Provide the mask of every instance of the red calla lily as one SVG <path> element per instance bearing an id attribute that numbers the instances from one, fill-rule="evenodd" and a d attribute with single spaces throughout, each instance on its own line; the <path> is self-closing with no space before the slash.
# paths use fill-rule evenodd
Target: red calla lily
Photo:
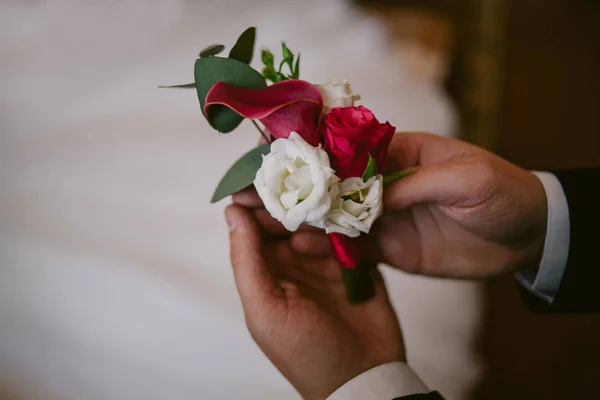
<path id="1" fill-rule="evenodd" d="M 316 146 L 321 143 L 321 139 L 318 128 L 323 106 L 323 99 L 318 89 L 308 82 L 301 80 L 286 80 L 261 89 L 242 88 L 223 82 L 216 83 L 207 93 L 205 105 L 205 115 L 210 119 L 211 107 L 218 105 L 226 106 L 246 118 L 259 120 L 275 138 L 287 138 L 292 131 L 296 132 L 311 145 Z"/>

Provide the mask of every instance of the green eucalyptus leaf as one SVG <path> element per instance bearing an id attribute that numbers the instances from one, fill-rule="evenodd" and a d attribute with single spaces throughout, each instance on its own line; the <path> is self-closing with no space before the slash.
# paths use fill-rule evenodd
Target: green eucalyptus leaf
<path id="1" fill-rule="evenodd" d="M 383 174 L 383 181 L 384 185 L 391 183 L 400 179 L 408 176 L 414 173 L 418 168 L 419 167 L 416 167 L 405 170 Z"/>
<path id="2" fill-rule="evenodd" d="M 196 60 L 194 69 L 195 83 L 202 113 L 206 117 L 204 110 L 206 96 L 209 90 L 217 83 L 222 81 L 238 87 L 249 88 L 262 88 L 266 87 L 266 83 L 265 79 L 262 75 L 247 64 L 234 59 L 218 57 L 211 57 L 207 58 L 201 58 Z M 222 133 L 228 133 L 235 129 L 242 121 L 244 118 L 226 106 L 216 105 L 212 106 L 210 119 L 206 118 L 213 128 Z"/>
<path id="3" fill-rule="evenodd" d="M 270 144 L 265 144 L 255 148 L 247 153 L 238 160 L 234 164 L 226 173 L 218 185 L 211 199 L 211 203 L 217 202 L 228 196 L 233 194 L 251 185 L 255 178 L 257 171 L 261 167 L 264 156 L 270 152 Z"/>
<path id="4" fill-rule="evenodd" d="M 235 59 L 246 64 L 250 64 L 253 56 L 255 43 L 256 33 L 256 27 L 250 27 L 243 32 L 240 36 L 235 44 L 231 50 L 229 54 L 229 58 Z"/>
<path id="5" fill-rule="evenodd" d="M 185 84 L 166 86 L 159 86 L 159 88 L 195 88 L 197 84 L 193 83 L 189 83 L 191 84 Z"/>
<path id="6" fill-rule="evenodd" d="M 363 182 L 367 182 L 369 179 L 377 174 L 377 168 L 376 161 L 369 153 L 369 160 L 366 168 L 362 176 Z"/>
<path id="7" fill-rule="evenodd" d="M 292 77 L 294 79 L 299 79 L 300 72 L 299 68 L 300 60 L 300 53 L 298 53 L 298 54 L 295 65 L 293 70 Z"/>
<path id="8" fill-rule="evenodd" d="M 220 54 L 225 48 L 225 46 L 221 44 L 216 44 L 209 46 L 201 51 L 199 54 L 199 57 L 202 58 L 214 57 L 216 55 Z"/>

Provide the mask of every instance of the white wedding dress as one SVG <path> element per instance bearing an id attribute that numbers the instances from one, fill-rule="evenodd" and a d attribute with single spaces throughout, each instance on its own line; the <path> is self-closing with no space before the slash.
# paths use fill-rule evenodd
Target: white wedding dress
<path id="1" fill-rule="evenodd" d="M 258 46 L 267 45 L 279 54 L 279 42 L 285 39 L 293 51 L 302 51 L 301 77 L 316 82 L 347 79 L 381 120 L 388 119 L 401 130 L 424 130 L 453 136 L 456 115 L 438 85 L 415 82 L 388 54 L 379 24 L 350 10 L 343 1 L 231 1 L 25 1 L 0 2 L 0 191 L 0 397 L 34 400 L 295 399 L 298 395 L 255 346 L 246 330 L 229 265 L 227 231 L 221 214 L 225 204 L 209 205 L 212 190 L 229 165 L 258 140 L 248 122 L 233 134 L 220 136 L 209 128 L 201 115 L 194 90 L 157 90 L 158 85 L 192 82 L 193 61 L 201 48 L 218 41 L 230 45 L 248 25 L 258 26 Z M 432 388 L 440 389 L 449 399 L 461 399 L 480 370 L 472 348 L 479 320 L 478 289 L 473 284 L 425 279 L 386 269 L 390 290 L 402 322 L 411 363 Z"/>

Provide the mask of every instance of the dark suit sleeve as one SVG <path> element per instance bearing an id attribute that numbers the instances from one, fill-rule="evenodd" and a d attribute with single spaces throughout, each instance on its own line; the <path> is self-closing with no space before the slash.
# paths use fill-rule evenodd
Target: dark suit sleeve
<path id="1" fill-rule="evenodd" d="M 568 203 L 570 227 L 570 238 L 568 260 L 559 288 L 551 305 L 544 304 L 525 291 L 521 290 L 528 305 L 535 311 L 565 313 L 585 313 L 600 312 L 600 234 L 600 192 L 597 186 L 600 182 L 600 168 L 594 169 L 583 169 L 553 172 L 561 184 Z"/>
<path id="2" fill-rule="evenodd" d="M 444 400 L 444 399 L 439 392 L 435 391 L 436 392 L 432 392 L 425 394 L 417 394 L 401 397 L 396 398 L 391 400 Z"/>

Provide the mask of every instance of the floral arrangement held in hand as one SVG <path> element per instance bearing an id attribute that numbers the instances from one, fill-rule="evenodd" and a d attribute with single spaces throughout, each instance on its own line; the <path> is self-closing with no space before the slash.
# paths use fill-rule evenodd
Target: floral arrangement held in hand
<path id="1" fill-rule="evenodd" d="M 194 68 L 195 83 L 167 87 L 178 88 L 196 88 L 203 115 L 214 129 L 222 133 L 230 133 L 246 118 L 252 121 L 266 142 L 247 153 L 232 166 L 220 182 L 212 198 L 213 203 L 253 184 L 269 213 L 289 231 L 296 231 L 303 223 L 324 229 L 330 239 L 334 253 L 341 265 L 348 298 L 353 303 L 362 303 L 374 295 L 374 287 L 369 275 L 369 265 L 362 264 L 357 239 L 361 234 L 368 234 L 374 222 L 382 213 L 382 196 L 385 184 L 409 174 L 413 171 L 396 172 L 384 174 L 387 151 L 396 128 L 389 123 L 380 123 L 371 111 L 363 106 L 354 106 L 360 96 L 354 93 L 348 83 L 313 84 L 299 79 L 300 53 L 297 57 L 282 43 L 283 59 L 276 70 L 273 53 L 262 49 L 262 75 L 249 65 L 253 56 L 256 30 L 252 26 L 241 35 L 227 57 L 217 56 L 226 48 L 222 45 L 212 45 L 201 52 Z M 289 74 L 282 72 L 287 67 Z"/>

